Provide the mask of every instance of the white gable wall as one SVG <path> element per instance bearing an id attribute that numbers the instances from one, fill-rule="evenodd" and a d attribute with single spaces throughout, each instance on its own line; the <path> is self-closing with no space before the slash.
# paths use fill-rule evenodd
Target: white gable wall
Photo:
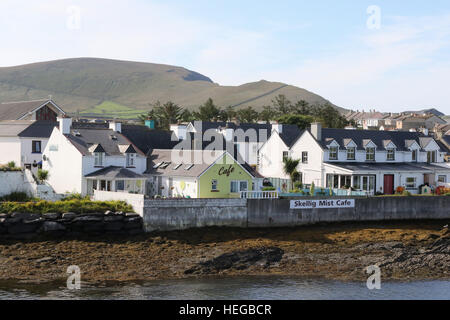
<path id="1" fill-rule="evenodd" d="M 283 168 L 283 151 L 289 151 L 289 149 L 280 137 L 278 133 L 273 132 L 271 136 L 265 144 L 261 148 L 259 151 L 259 165 L 258 170 L 262 176 L 268 177 L 288 179 L 289 177 L 284 173 Z"/>
<path id="2" fill-rule="evenodd" d="M 21 166 L 21 142 L 19 137 L 0 137 L 0 164 L 6 164 L 11 161 L 15 162 L 16 166 Z"/>
<path id="3" fill-rule="evenodd" d="M 291 148 L 292 158 L 296 159 L 300 159 L 300 163 L 298 167 L 298 171 L 302 173 L 302 180 L 304 184 L 311 184 L 313 181 L 316 186 L 321 186 L 324 182 L 324 174 L 323 161 L 324 153 L 322 149 L 315 140 L 309 132 L 304 132 L 303 134 L 296 142 Z M 308 152 L 308 163 L 302 163 L 302 152 Z"/>

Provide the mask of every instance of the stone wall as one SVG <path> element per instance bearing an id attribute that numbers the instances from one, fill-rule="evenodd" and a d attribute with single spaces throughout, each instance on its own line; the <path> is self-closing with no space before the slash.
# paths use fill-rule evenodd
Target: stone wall
<path id="1" fill-rule="evenodd" d="M 24 213 L 0 214 L 0 238 L 21 239 L 27 239 L 35 237 L 39 235 L 64 236 L 97 235 L 111 234 L 112 235 L 133 235 L 143 232 L 142 218 L 138 214 L 133 213 L 112 212 L 108 211 L 104 213 L 90 213 L 86 214 L 68 213 L 61 214 L 57 213 L 48 213 L 42 214 Z"/>
<path id="2" fill-rule="evenodd" d="M 415 196 L 411 197 L 374 197 L 370 198 L 344 197 L 302 197 L 301 200 L 328 199 L 355 199 L 355 208 L 325 209 L 290 209 L 290 200 L 278 199 L 269 200 L 243 199 L 194 199 L 172 200 L 146 200 L 143 207 L 144 229 L 148 232 L 156 230 L 164 231 L 171 230 L 179 230 L 212 226 L 253 228 L 258 227 L 287 227 L 316 224 L 322 222 L 382 221 L 390 220 L 437 219 L 450 219 L 450 196 Z"/>
<path id="3" fill-rule="evenodd" d="M 34 194 L 32 187 L 28 182 L 25 176 L 23 171 L 0 171 L 0 197 L 10 194 L 14 192 L 24 192 L 30 195 Z"/>
<path id="4" fill-rule="evenodd" d="M 156 230 L 180 230 L 214 226 L 243 227 L 247 227 L 247 204 L 245 199 L 180 199 L 178 200 L 145 200 L 143 211 L 144 223 L 144 229 L 148 232 Z"/>

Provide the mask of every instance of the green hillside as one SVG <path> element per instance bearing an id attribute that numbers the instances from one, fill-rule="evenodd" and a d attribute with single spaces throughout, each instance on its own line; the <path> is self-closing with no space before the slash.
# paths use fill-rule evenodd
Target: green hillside
<path id="1" fill-rule="evenodd" d="M 158 100 L 165 102 L 170 100 L 184 107 L 193 108 L 198 106 L 211 97 L 217 105 L 225 107 L 230 105 L 238 107 L 252 106 L 257 109 L 270 103 L 275 96 L 283 93 L 290 101 L 296 101 L 302 99 L 312 103 L 325 103 L 327 100 L 307 90 L 277 82 L 262 81 L 236 86 L 220 86 L 207 77 L 181 67 L 157 64 L 89 58 L 79 58 L 37 63 L 12 67 L 0 68 L 0 102 L 46 98 L 51 95 L 56 102 L 69 112 L 84 114 L 102 114 L 106 116 L 132 117 L 148 109 L 148 104 Z"/>

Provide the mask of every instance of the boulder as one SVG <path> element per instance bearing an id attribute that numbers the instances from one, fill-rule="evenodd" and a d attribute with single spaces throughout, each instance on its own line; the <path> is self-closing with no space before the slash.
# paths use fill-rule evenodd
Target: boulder
<path id="1" fill-rule="evenodd" d="M 107 231 L 116 231 L 120 230 L 124 227 L 124 223 L 119 221 L 115 221 L 117 222 L 110 222 L 105 224 L 104 229 Z"/>
<path id="2" fill-rule="evenodd" d="M 61 214 L 59 213 L 44 213 L 43 216 L 44 219 L 49 220 L 56 220 L 60 218 L 61 216 Z"/>
<path id="3" fill-rule="evenodd" d="M 39 227 L 40 225 L 37 223 L 17 223 L 8 227 L 8 232 L 11 234 L 32 233 L 35 232 Z"/>
<path id="4" fill-rule="evenodd" d="M 20 222 L 21 220 L 21 218 L 17 217 L 14 218 L 10 217 L 11 218 L 7 218 L 4 222 L 4 225 L 7 226 L 9 226 Z"/>
<path id="5" fill-rule="evenodd" d="M 115 215 L 111 216 L 106 216 L 104 219 L 105 222 L 113 222 L 122 221 L 124 217 L 120 215 Z"/>
<path id="6" fill-rule="evenodd" d="M 63 213 L 62 218 L 65 219 L 72 219 L 78 216 L 76 215 L 78 214 L 71 212 L 67 212 L 69 213 Z"/>
<path id="7" fill-rule="evenodd" d="M 73 219 L 73 220 L 74 223 L 79 222 L 98 222 L 103 221 L 103 219 L 102 217 L 94 216 L 81 216 Z"/>
<path id="8" fill-rule="evenodd" d="M 8 214 L 4 213 L 0 213 L 0 218 L 7 218 L 8 216 Z"/>
<path id="9" fill-rule="evenodd" d="M 13 218 L 18 218 L 22 220 L 34 220 L 40 218 L 41 216 L 40 214 L 32 213 L 22 213 L 14 212 L 16 213 L 12 213 L 11 216 Z"/>
<path id="10" fill-rule="evenodd" d="M 131 235 L 135 235 L 138 234 L 143 233 L 143 229 L 137 228 L 133 229 L 131 229 L 127 230 L 127 234 Z"/>
<path id="11" fill-rule="evenodd" d="M 67 228 L 63 225 L 57 222 L 51 221 L 45 221 L 42 226 L 41 230 L 44 232 L 50 232 L 61 231 L 65 231 L 66 229 Z"/>
<path id="12" fill-rule="evenodd" d="M 130 217 L 128 218 L 136 217 L 140 217 L 140 215 L 136 213 L 125 213 L 125 215 L 124 213 L 125 217 Z"/>
<path id="13" fill-rule="evenodd" d="M 86 232 L 99 232 L 104 230 L 104 223 L 102 222 L 93 222 L 85 224 L 83 230 Z"/>

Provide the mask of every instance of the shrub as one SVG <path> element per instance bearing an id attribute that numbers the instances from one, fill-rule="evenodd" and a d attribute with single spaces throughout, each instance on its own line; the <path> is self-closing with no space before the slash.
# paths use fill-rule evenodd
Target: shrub
<path id="1" fill-rule="evenodd" d="M 11 161 L 7 163 L 7 167 L 11 169 L 17 168 L 16 167 L 16 165 L 14 161 Z"/>
<path id="2" fill-rule="evenodd" d="M 0 197 L 0 201 L 4 202 L 8 201 L 17 202 L 26 202 L 32 200 L 28 195 L 27 193 L 23 192 L 14 192 L 10 194 L 2 197 Z"/>
<path id="3" fill-rule="evenodd" d="M 46 213 L 50 212 L 59 213 L 71 212 L 80 213 L 89 213 L 104 212 L 108 210 L 118 212 L 118 211 L 129 212 L 133 212 L 132 207 L 123 201 L 95 201 L 74 199 L 74 200 L 61 201 L 51 202 L 47 201 L 29 202 L 24 203 L 12 202 L 0 202 L 0 212 L 9 213 L 17 212 L 28 213 Z"/>
<path id="4" fill-rule="evenodd" d="M 6 165 L 0 165 L 0 171 L 6 172 L 9 171 L 21 171 L 21 168 L 17 167 L 15 167 L 15 163 L 13 162 L 11 162 Z M 12 165 L 14 166 L 11 166 Z"/>
<path id="5" fill-rule="evenodd" d="M 396 194 L 403 194 L 403 193 L 405 190 L 405 188 L 400 186 L 399 185 L 396 189 Z"/>
<path id="6" fill-rule="evenodd" d="M 303 183 L 299 181 L 298 181 L 294 183 L 294 189 L 303 189 Z"/>
<path id="7" fill-rule="evenodd" d="M 83 196 L 79 193 L 72 193 L 67 195 L 62 199 L 60 200 L 62 201 L 79 200 L 90 200 L 89 195 Z"/>
<path id="8" fill-rule="evenodd" d="M 274 191 L 277 189 L 274 187 L 266 187 L 262 188 L 262 191 Z"/>
<path id="9" fill-rule="evenodd" d="M 313 196 L 315 195 L 315 185 L 313 181 L 310 188 L 310 195 Z"/>
<path id="10" fill-rule="evenodd" d="M 38 179 L 43 182 L 47 180 L 49 175 L 48 171 L 40 169 L 38 169 L 37 174 Z"/>

